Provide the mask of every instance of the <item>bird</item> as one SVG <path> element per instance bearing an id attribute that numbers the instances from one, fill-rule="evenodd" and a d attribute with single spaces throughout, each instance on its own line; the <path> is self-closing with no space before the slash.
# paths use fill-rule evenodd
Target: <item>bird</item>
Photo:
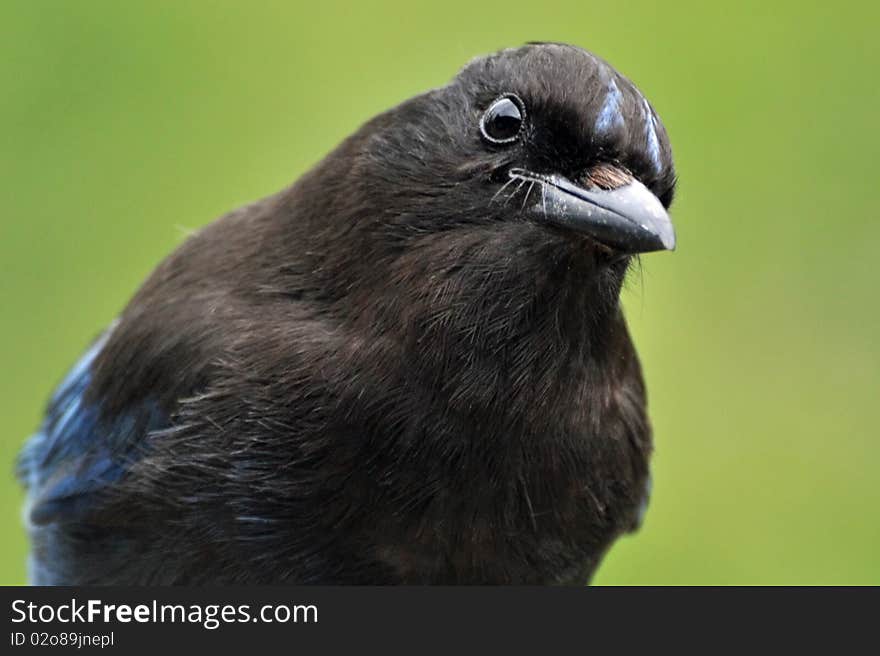
<path id="1" fill-rule="evenodd" d="M 287 188 L 225 215 L 192 234 L 153 271 L 111 325 L 92 342 L 49 399 L 43 421 L 18 455 L 17 474 L 28 494 L 23 513 L 30 544 L 29 582 L 44 585 L 435 585 L 587 585 L 615 539 L 638 528 L 650 494 L 652 433 L 641 366 L 621 308 L 620 291 L 642 253 L 674 250 L 676 238 L 669 211 L 677 183 L 669 137 L 654 108 L 632 82 L 599 57 L 575 45 L 534 41 L 472 59 L 446 84 L 413 97 L 369 120 Z"/>

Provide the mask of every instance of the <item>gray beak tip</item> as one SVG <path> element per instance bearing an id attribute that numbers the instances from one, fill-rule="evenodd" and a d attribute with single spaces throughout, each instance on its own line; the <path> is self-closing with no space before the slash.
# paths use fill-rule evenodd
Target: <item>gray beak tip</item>
<path id="1" fill-rule="evenodd" d="M 676 237 L 674 229 L 671 222 L 666 224 L 669 228 L 660 231 L 658 235 L 662 244 L 663 249 L 670 251 L 674 251 L 676 247 Z"/>

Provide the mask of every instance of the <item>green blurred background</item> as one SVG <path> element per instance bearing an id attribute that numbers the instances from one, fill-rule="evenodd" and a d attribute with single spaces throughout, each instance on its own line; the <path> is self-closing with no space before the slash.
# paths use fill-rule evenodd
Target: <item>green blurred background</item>
<path id="1" fill-rule="evenodd" d="M 582 45 L 605 57 L 639 85 L 663 117 L 675 150 L 681 185 L 673 211 L 680 240 L 676 253 L 644 256 L 644 276 L 634 276 L 624 299 L 648 379 L 656 442 L 653 502 L 641 533 L 619 541 L 599 572 L 597 584 L 720 584 L 880 583 L 880 430 L 880 318 L 876 253 L 880 238 L 876 160 L 880 147 L 880 94 L 877 28 L 880 14 L 875 3 L 550 2 L 318 3 L 270 2 L 62 2 L 1 0 L 0 19 L 0 333 L 3 434 L 0 440 L 0 583 L 24 583 L 26 542 L 20 523 L 21 493 L 11 473 L 14 454 L 38 421 L 49 392 L 88 341 L 117 314 L 143 278 L 186 234 L 225 211 L 285 186 L 370 116 L 426 88 L 443 84 L 472 56 L 531 40 L 558 40 Z"/>

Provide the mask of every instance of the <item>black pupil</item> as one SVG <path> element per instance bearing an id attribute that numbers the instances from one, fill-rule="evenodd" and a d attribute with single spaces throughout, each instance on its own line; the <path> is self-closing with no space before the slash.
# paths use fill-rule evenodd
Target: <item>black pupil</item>
<path id="1" fill-rule="evenodd" d="M 521 111 L 515 102 L 507 97 L 498 101 L 489 108 L 485 122 L 485 131 L 489 137 L 500 141 L 514 139 L 519 132 L 522 121 Z"/>

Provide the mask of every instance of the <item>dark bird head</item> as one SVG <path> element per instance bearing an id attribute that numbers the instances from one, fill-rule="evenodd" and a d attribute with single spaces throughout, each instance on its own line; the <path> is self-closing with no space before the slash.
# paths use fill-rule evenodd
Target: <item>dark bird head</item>
<path id="1" fill-rule="evenodd" d="M 575 243 L 588 243 L 596 253 L 621 255 L 675 248 L 675 236 L 667 211 L 672 199 L 675 176 L 668 136 L 657 114 L 635 86 L 604 61 L 580 48 L 561 44 L 532 44 L 474 60 L 448 85 L 412 99 L 369 122 L 347 145 L 357 147 L 353 175 L 339 192 L 353 205 L 371 206 L 380 190 L 387 210 L 375 218 L 386 234 L 417 236 L 459 229 L 466 225 L 526 221 L 550 231 L 565 231 Z M 348 220 L 373 222 L 369 217 L 343 212 Z"/>

